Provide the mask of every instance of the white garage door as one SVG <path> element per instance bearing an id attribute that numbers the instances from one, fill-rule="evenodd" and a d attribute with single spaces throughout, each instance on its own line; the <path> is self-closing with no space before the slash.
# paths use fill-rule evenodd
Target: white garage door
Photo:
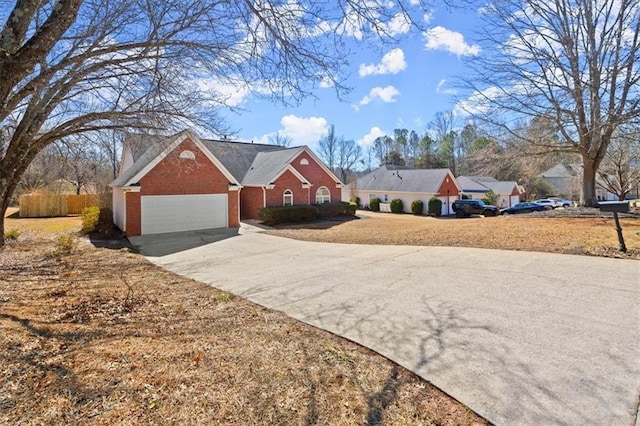
<path id="1" fill-rule="evenodd" d="M 510 206 L 512 206 L 520 202 L 519 196 L 517 195 L 513 195 L 511 196 L 510 197 Z"/>
<path id="2" fill-rule="evenodd" d="M 206 195 L 141 196 L 141 234 L 153 234 L 215 228 L 228 227 L 228 200 L 226 194 L 210 194 Z"/>

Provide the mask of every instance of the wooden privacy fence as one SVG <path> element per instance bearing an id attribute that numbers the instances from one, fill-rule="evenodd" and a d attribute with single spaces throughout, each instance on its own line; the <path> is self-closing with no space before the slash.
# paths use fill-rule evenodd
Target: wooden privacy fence
<path id="1" fill-rule="evenodd" d="M 81 214 L 84 208 L 98 205 L 98 197 L 92 194 L 70 195 L 40 194 L 28 194 L 20 196 L 19 201 L 19 214 L 21 218 L 38 217 L 45 217 L 64 216 L 76 214 Z"/>

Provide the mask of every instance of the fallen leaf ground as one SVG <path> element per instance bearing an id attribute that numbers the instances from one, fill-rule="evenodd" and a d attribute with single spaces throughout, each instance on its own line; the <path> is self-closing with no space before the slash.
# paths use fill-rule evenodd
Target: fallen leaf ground
<path id="1" fill-rule="evenodd" d="M 98 249 L 83 240 L 68 254 L 61 253 L 57 234 L 78 231 L 80 218 L 50 219 L 6 219 L 6 229 L 20 230 L 20 235 L 0 251 L 0 424 L 332 424 L 449 425 L 487 423 L 467 408 L 413 374 L 365 348 L 203 284 L 169 273 L 147 262 L 143 257 L 123 250 Z"/>

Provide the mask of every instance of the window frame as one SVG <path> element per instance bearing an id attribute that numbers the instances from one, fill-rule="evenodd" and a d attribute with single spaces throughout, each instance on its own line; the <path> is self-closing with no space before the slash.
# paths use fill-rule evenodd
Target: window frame
<path id="1" fill-rule="evenodd" d="M 285 190 L 283 193 L 283 206 L 293 206 L 294 204 L 293 192 L 289 189 L 285 189 Z M 290 204 L 287 204 L 287 198 L 290 198 Z"/>
<path id="2" fill-rule="evenodd" d="M 329 189 L 325 186 L 320 186 L 316 192 L 315 197 L 315 204 L 319 204 L 330 203 L 331 201 L 331 193 Z M 319 194 L 322 190 L 326 191 L 326 194 L 320 195 Z M 319 200 L 319 196 L 320 198 L 321 196 L 320 201 Z"/>

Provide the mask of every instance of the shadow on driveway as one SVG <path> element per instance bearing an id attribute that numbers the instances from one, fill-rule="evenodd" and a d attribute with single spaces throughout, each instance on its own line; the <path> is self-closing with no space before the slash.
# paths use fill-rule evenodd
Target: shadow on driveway
<path id="1" fill-rule="evenodd" d="M 163 256 L 176 253 L 219 241 L 239 235 L 239 228 L 217 228 L 212 229 L 171 233 L 157 234 L 129 237 L 129 240 L 134 251 L 145 256 L 156 257 Z"/>

